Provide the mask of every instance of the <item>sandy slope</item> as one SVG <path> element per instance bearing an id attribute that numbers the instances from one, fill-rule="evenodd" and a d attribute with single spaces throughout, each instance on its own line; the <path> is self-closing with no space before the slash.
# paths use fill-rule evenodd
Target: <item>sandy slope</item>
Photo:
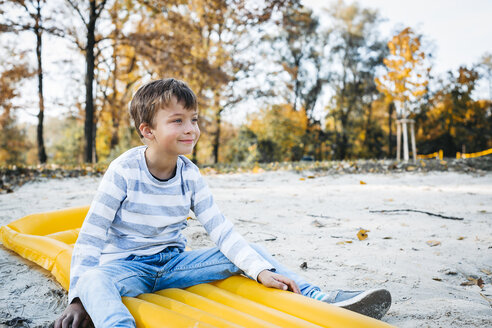
<path id="1" fill-rule="evenodd" d="M 393 307 L 383 320 L 400 327 L 492 327 L 492 307 L 487 299 L 492 297 L 492 174 L 475 175 L 454 173 L 442 173 L 382 175 L 377 174 L 317 176 L 313 179 L 306 178 L 313 173 L 269 172 L 257 174 L 214 175 L 207 178 L 220 208 L 248 240 L 263 244 L 283 263 L 325 289 L 337 288 L 358 289 L 385 287 L 391 291 L 394 299 Z M 46 327 L 64 310 L 67 295 L 47 272 L 34 266 L 0 246 L 0 328 L 13 323 L 17 317 L 18 327 Z M 26 184 L 12 194 L 0 195 L 0 224 L 5 224 L 26 214 L 88 204 L 100 179 L 94 178 L 73 178 Z M 191 248 L 212 245 L 197 221 L 191 221 L 187 234 Z M 458 222 L 413 212 L 375 213 L 371 210 L 416 209 L 465 219 Z M 477 286 L 460 286 L 470 276 L 481 277 L 485 284 L 483 290 Z M 356 235 L 360 227 L 370 230 L 368 239 L 359 242 Z M 427 241 L 439 241 L 439 246 L 428 246 Z M 299 268 L 303 262 L 307 262 L 307 269 Z"/>

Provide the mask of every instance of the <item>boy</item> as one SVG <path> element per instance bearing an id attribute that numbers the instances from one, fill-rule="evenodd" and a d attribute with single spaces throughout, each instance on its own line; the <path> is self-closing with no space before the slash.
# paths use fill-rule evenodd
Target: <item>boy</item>
<path id="1" fill-rule="evenodd" d="M 325 293 L 280 265 L 260 247 L 247 243 L 233 228 L 232 224 L 221 215 L 208 188 L 195 165 L 183 155 L 191 153 L 199 137 L 197 103 L 195 95 L 185 83 L 172 79 L 164 79 L 147 83 L 138 90 L 131 102 L 130 110 L 136 129 L 145 145 L 131 149 L 112 162 L 104 176 L 82 227 L 72 255 L 69 306 L 55 323 L 55 327 L 85 327 L 92 321 L 96 327 L 136 327 L 133 318 L 121 301 L 121 296 L 135 296 L 171 287 L 182 288 L 226 278 L 232 275 L 244 274 L 268 287 L 287 290 L 347 308 L 380 319 L 389 308 L 391 301 L 390 293 L 384 289 L 362 292 L 337 291 Z M 217 246 L 212 249 L 185 251 L 186 240 L 182 232 L 191 209 Z"/>

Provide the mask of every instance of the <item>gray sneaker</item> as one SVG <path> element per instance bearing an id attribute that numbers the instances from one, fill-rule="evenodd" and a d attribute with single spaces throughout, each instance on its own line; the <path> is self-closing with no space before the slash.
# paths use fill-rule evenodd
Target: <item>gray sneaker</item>
<path id="1" fill-rule="evenodd" d="M 323 299 L 323 301 L 370 317 L 377 319 L 381 319 L 388 311 L 391 305 L 391 296 L 388 290 L 382 289 L 371 289 L 373 290 L 361 291 L 334 291 L 328 294 L 327 298 Z"/>

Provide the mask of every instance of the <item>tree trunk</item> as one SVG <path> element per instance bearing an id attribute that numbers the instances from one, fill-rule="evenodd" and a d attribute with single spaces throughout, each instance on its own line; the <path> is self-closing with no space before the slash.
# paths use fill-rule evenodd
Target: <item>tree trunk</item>
<path id="1" fill-rule="evenodd" d="M 372 116 L 373 110 L 371 105 L 369 104 L 367 108 L 367 118 L 365 122 L 365 128 L 364 126 L 365 133 L 365 137 L 363 141 L 363 143 L 366 147 L 367 153 L 373 155 L 373 150 L 375 142 L 375 140 L 370 140 L 373 136 L 372 134 L 371 136 L 372 122 Z"/>
<path id="2" fill-rule="evenodd" d="M 197 164 L 197 152 L 198 144 L 195 144 L 195 147 L 193 148 L 192 157 L 192 162 L 195 164 Z"/>
<path id="3" fill-rule="evenodd" d="M 119 143 L 119 132 L 118 134 L 119 126 L 119 119 L 115 119 L 113 115 L 112 132 L 110 143 L 110 150 L 113 150 Z"/>
<path id="4" fill-rule="evenodd" d="M 110 143 L 110 150 L 113 150 L 119 143 L 119 133 L 118 133 L 120 121 L 120 117 L 119 112 L 120 108 L 117 108 L 116 103 L 117 86 L 118 62 L 117 50 L 118 46 L 117 41 L 119 36 L 119 32 L 118 28 L 115 29 L 114 40 L 113 60 L 114 70 L 112 76 L 112 83 L 113 93 L 109 102 L 112 119 L 112 133 Z"/>
<path id="5" fill-rule="evenodd" d="M 347 128 L 348 118 L 347 116 L 346 118 L 344 114 L 342 114 L 341 121 L 341 141 L 339 145 L 339 152 L 340 160 L 344 160 L 346 158 L 347 154 L 348 143 Z"/>
<path id="6" fill-rule="evenodd" d="M 216 118 L 217 128 L 214 136 L 213 151 L 214 163 L 216 164 L 218 163 L 219 155 L 220 140 L 221 126 L 221 113 L 224 109 L 222 108 L 218 110 L 216 114 Z"/>
<path id="7" fill-rule="evenodd" d="M 401 158 L 401 124 L 399 120 L 397 120 L 397 141 L 396 156 L 396 160 L 399 162 Z"/>
<path id="8" fill-rule="evenodd" d="M 392 116 L 395 109 L 394 104 L 395 103 L 391 102 L 388 107 L 388 116 L 389 114 L 388 121 L 389 136 L 388 143 L 388 157 L 391 158 L 393 149 L 392 146 L 392 136 L 393 138 L 392 131 Z"/>
<path id="9" fill-rule="evenodd" d="M 86 71 L 85 84 L 86 90 L 85 113 L 85 124 L 84 128 L 85 136 L 85 162 L 89 163 L 93 163 L 93 152 L 95 152 L 95 147 L 93 147 L 95 135 L 94 112 L 93 89 L 95 61 L 94 53 L 95 41 L 95 26 L 97 18 L 96 7 L 96 1 L 90 1 L 90 15 L 89 22 L 87 26 L 86 64 Z"/>
<path id="10" fill-rule="evenodd" d="M 294 61 L 296 69 L 296 71 L 294 79 L 294 97 L 293 110 L 296 111 L 297 111 L 297 104 L 299 96 L 300 90 L 300 83 L 301 85 L 299 78 L 299 69 L 302 55 L 298 57 L 295 57 L 295 61 Z"/>
<path id="11" fill-rule="evenodd" d="M 43 83 L 42 54 L 42 30 L 40 29 L 41 15 L 41 10 L 40 1 L 38 0 L 37 5 L 36 21 L 34 30 L 36 35 L 37 42 L 36 47 L 36 52 L 38 67 L 37 73 L 38 77 L 38 86 L 39 108 L 37 131 L 38 158 L 40 163 L 44 164 L 47 160 L 47 157 L 44 144 L 43 130 L 44 120 L 44 106 Z"/>

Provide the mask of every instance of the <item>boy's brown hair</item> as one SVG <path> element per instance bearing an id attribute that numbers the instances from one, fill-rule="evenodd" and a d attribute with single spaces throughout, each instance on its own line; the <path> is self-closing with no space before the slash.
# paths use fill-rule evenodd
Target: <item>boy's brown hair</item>
<path id="1" fill-rule="evenodd" d="M 185 82 L 171 78 L 166 79 L 162 79 L 149 82 L 140 87 L 134 95 L 130 105 L 130 113 L 140 138 L 144 138 L 140 132 L 139 127 L 141 123 L 146 123 L 153 127 L 153 120 L 158 110 L 163 108 L 169 104 L 173 96 L 177 98 L 178 103 L 182 103 L 185 109 L 192 110 L 197 110 L 197 102 L 195 94 L 193 92 Z"/>

